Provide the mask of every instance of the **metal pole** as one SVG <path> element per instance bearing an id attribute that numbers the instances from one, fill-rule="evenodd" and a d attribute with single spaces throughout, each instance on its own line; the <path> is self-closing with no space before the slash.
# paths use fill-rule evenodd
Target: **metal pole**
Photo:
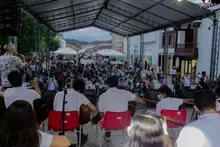
<path id="1" fill-rule="evenodd" d="M 164 29 L 164 37 L 165 41 L 164 50 L 164 79 L 167 79 L 168 65 L 168 40 L 169 42 L 168 37 L 167 29 Z"/>
<path id="2" fill-rule="evenodd" d="M 144 55 L 144 34 L 141 34 L 140 39 L 140 59 L 141 69 L 143 69 Z"/>
<path id="3" fill-rule="evenodd" d="M 130 37 L 127 37 L 127 61 L 130 65 Z"/>
<path id="4" fill-rule="evenodd" d="M 18 44 L 17 40 L 17 36 L 14 36 L 13 39 L 13 43 L 17 51 Z"/>
<path id="5" fill-rule="evenodd" d="M 37 37 L 36 41 L 37 39 L 36 46 L 37 46 L 36 51 L 36 60 L 40 59 L 39 58 L 39 54 L 38 56 L 40 49 L 41 40 L 40 36 L 41 38 L 40 33 L 40 24 L 38 21 L 37 26 L 36 30 L 37 29 L 36 31 Z M 36 73 L 37 75 L 39 71 L 38 71 L 40 67 L 38 66 L 37 66 L 36 70 L 37 68 Z"/>
<path id="6" fill-rule="evenodd" d="M 218 69 L 219 55 L 219 51 L 220 39 L 219 32 L 220 34 L 220 29 L 218 25 L 219 21 L 218 19 L 219 15 L 218 16 L 219 12 L 216 12 L 215 16 L 214 14 L 213 24 L 213 28 L 212 45 L 211 55 L 210 70 L 210 80 L 212 84 L 217 78 L 218 76 Z"/>

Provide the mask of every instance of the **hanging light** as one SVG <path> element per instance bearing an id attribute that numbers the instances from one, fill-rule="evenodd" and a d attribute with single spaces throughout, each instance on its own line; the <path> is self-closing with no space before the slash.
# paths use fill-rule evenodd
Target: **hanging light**
<path id="1" fill-rule="evenodd" d="M 183 0 L 178 0 L 176 1 L 181 2 Z"/>

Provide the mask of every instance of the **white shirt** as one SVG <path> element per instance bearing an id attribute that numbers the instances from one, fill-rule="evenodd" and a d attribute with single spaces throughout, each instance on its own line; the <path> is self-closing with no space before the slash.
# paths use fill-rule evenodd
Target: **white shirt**
<path id="1" fill-rule="evenodd" d="M 67 103 L 65 105 L 65 111 L 79 111 L 81 105 L 83 104 L 87 105 L 91 103 L 84 95 L 78 92 L 73 89 L 67 89 L 67 94 L 65 99 Z M 63 103 L 64 92 L 58 92 L 55 96 L 54 100 L 53 109 L 56 111 L 62 111 Z"/>
<path id="2" fill-rule="evenodd" d="M 85 87 L 86 90 L 93 89 L 91 90 L 96 90 L 96 86 L 94 84 L 93 85 L 91 81 L 88 81 Z"/>
<path id="3" fill-rule="evenodd" d="M 176 75 L 176 69 L 173 69 L 172 71 L 172 75 Z"/>
<path id="4" fill-rule="evenodd" d="M 40 136 L 40 147 L 50 147 L 53 139 L 53 135 L 40 131 L 39 130 Z"/>
<path id="5" fill-rule="evenodd" d="M 20 100 L 24 100 L 29 102 L 32 106 L 33 109 L 33 101 L 37 99 L 41 98 L 41 97 L 36 91 L 24 88 L 25 87 L 15 87 L 13 88 L 8 88 L 4 93 L 4 99 L 6 108 L 12 103 L 15 101 Z"/>
<path id="6" fill-rule="evenodd" d="M 185 76 L 184 79 L 184 87 L 190 87 L 190 78 L 189 78 Z"/>
<path id="7" fill-rule="evenodd" d="M 220 117 L 218 113 L 211 113 L 209 114 L 205 114 L 200 116 L 198 120 L 188 125 L 182 129 L 178 138 L 176 142 L 176 147 L 219 147 L 220 145 L 219 133 L 220 131 Z"/>
<path id="8" fill-rule="evenodd" d="M 179 106 L 183 104 L 183 103 L 182 99 L 175 98 L 171 98 L 167 97 L 169 98 L 162 98 L 162 100 L 157 103 L 156 108 L 156 112 L 158 113 L 162 112 L 160 111 L 164 109 L 171 110 L 178 110 Z"/>
<path id="9" fill-rule="evenodd" d="M 133 93 L 130 92 L 125 90 L 121 90 L 116 88 L 111 88 L 109 89 L 99 97 L 98 106 L 99 113 L 100 112 L 104 112 L 108 111 L 113 112 L 120 112 L 127 111 L 128 109 L 128 102 L 130 101 L 134 101 L 136 97 Z"/>
<path id="10" fill-rule="evenodd" d="M 51 78 L 50 76 L 49 81 L 48 90 L 56 90 L 57 82 L 55 78 Z"/>
<path id="11" fill-rule="evenodd" d="M 35 72 L 35 68 L 36 70 L 35 66 L 36 67 L 33 63 L 31 66 L 30 64 L 31 71 Z"/>

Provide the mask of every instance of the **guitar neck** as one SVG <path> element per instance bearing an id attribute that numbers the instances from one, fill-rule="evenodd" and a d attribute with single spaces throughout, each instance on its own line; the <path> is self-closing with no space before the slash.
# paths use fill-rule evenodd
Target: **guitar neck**
<path id="1" fill-rule="evenodd" d="M 159 102 L 155 100 L 151 100 L 149 99 L 143 98 L 144 101 L 147 102 L 154 104 L 157 104 Z"/>
<path id="2" fill-rule="evenodd" d="M 184 127 L 186 124 L 182 122 L 179 121 L 167 116 L 162 115 L 162 118 L 166 119 L 166 120 L 179 126 Z"/>

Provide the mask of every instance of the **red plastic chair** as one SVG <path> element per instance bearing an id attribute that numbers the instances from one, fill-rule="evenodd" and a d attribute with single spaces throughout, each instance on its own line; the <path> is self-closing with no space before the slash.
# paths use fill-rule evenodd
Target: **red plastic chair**
<path id="1" fill-rule="evenodd" d="M 106 112 L 104 117 L 103 121 L 98 122 L 98 127 L 100 131 L 100 147 L 102 147 L 102 136 L 101 138 L 102 133 L 104 133 L 108 131 L 115 130 L 123 130 L 123 134 L 124 134 L 124 130 L 130 125 L 131 119 L 131 115 L 130 111 L 120 112 L 108 112 L 110 111 Z M 96 135 L 97 137 L 97 132 Z"/>
<path id="2" fill-rule="evenodd" d="M 173 119 L 178 120 L 178 121 L 183 123 L 186 124 L 187 112 L 188 111 L 184 109 L 180 110 L 170 110 L 165 109 L 161 110 L 161 115 L 169 117 Z M 177 125 L 168 121 L 167 122 L 167 127 L 170 128 L 178 128 L 181 127 Z"/>
<path id="3" fill-rule="evenodd" d="M 79 132 L 79 137 L 80 135 L 79 142 L 79 147 L 81 146 L 81 125 L 79 124 L 79 120 L 78 111 L 66 111 L 65 114 L 65 125 L 64 130 L 66 131 L 75 132 L 73 131 Z M 48 124 L 48 130 L 55 132 L 61 132 L 62 130 L 62 112 L 60 111 L 49 111 Z M 78 128 L 79 128 L 79 131 L 75 130 Z"/>

